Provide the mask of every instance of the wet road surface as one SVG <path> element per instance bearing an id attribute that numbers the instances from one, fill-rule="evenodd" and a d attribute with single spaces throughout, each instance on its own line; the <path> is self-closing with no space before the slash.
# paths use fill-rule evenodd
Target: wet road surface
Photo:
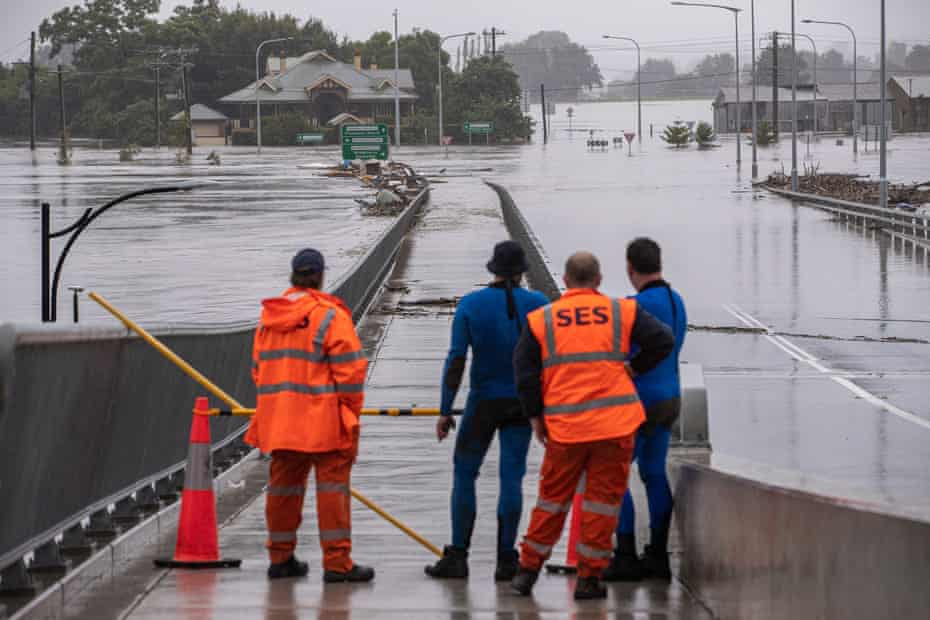
<path id="1" fill-rule="evenodd" d="M 542 575 L 532 598 L 516 597 L 505 584 L 493 583 L 496 544 L 497 448 L 491 448 L 478 485 L 478 515 L 470 560 L 469 581 L 435 581 L 423 575 L 423 567 L 437 558 L 371 512 L 353 502 L 353 558 L 377 568 L 375 583 L 364 585 L 322 584 L 313 495 L 308 495 L 297 555 L 311 564 L 311 574 L 305 579 L 269 582 L 265 576 L 266 558 L 262 546 L 265 539 L 264 496 L 260 497 L 220 532 L 224 555 L 244 558 L 243 570 L 214 573 L 169 572 L 127 617 L 138 620 L 174 615 L 183 618 L 497 618 L 503 615 L 524 618 L 604 617 L 695 618 L 710 617 L 678 583 L 612 584 L 608 601 L 576 603 L 573 599 L 574 578 Z M 494 242 L 506 236 L 494 193 L 475 179 L 453 180 L 431 203 L 391 279 L 387 296 L 361 325 L 363 333 L 380 338 L 379 346 L 370 348 L 373 359 L 366 397 L 369 402 L 397 403 L 399 399 L 413 399 L 413 404 L 434 401 L 451 323 L 451 308 L 429 302 L 460 296 L 482 285 L 489 277 L 484 267 Z M 434 434 L 435 418 L 364 418 L 359 458 L 353 473 L 353 486 L 438 546 L 448 542 L 452 440 L 438 444 Z M 524 486 L 526 495 L 521 535 L 527 527 L 530 507 L 535 503 L 542 449 L 534 442 Z M 565 535 L 552 558 L 561 563 L 565 553 Z M 265 463 L 255 464 L 252 476 L 266 478 Z M 645 502 L 639 482 L 634 487 L 642 506 Z M 640 519 L 642 541 L 646 524 Z"/>

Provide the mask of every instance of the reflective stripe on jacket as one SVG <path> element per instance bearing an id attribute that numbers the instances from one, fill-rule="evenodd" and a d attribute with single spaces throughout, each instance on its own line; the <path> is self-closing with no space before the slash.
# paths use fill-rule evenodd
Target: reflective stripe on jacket
<path id="1" fill-rule="evenodd" d="M 348 449 L 353 447 L 358 435 L 358 420 L 364 397 L 364 383 L 367 366 L 349 311 L 338 299 L 315 290 L 289 289 L 283 296 L 263 301 L 262 319 L 255 335 L 253 351 L 253 373 L 258 393 L 256 410 L 245 438 L 247 442 L 267 453 L 276 450 L 291 450 L 309 453 Z"/>
<path id="2" fill-rule="evenodd" d="M 633 433 L 645 419 L 644 412 L 624 363 L 630 351 L 631 333 L 637 310 L 636 300 L 612 299 L 591 289 L 571 289 L 557 301 L 528 315 L 528 326 L 540 346 L 543 371 L 542 375 L 543 413 L 549 436 L 555 441 L 562 443 L 588 442 L 624 436 Z"/>

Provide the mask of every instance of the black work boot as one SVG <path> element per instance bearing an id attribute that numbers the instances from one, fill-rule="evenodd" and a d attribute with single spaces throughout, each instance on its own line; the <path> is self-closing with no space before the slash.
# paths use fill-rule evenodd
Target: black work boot
<path id="1" fill-rule="evenodd" d="M 642 563 L 636 553 L 635 535 L 619 535 L 618 544 L 610 563 L 603 573 L 601 579 L 606 582 L 632 582 L 641 581 L 643 577 L 643 570 Z"/>
<path id="2" fill-rule="evenodd" d="M 353 564 L 353 568 L 346 572 L 342 572 L 326 570 L 323 576 L 324 583 L 340 583 L 344 582 L 359 583 L 369 582 L 374 579 L 375 571 L 373 568 L 357 564 Z"/>
<path id="3" fill-rule="evenodd" d="M 666 581 L 671 581 L 672 576 L 670 568 L 669 554 L 665 548 L 660 548 L 649 544 L 645 548 L 641 563 L 644 578 Z"/>
<path id="4" fill-rule="evenodd" d="M 442 579 L 466 579 L 469 575 L 468 562 L 468 551 L 450 545 L 443 548 L 443 555 L 435 564 L 426 566 L 424 569 L 425 574 L 431 577 Z"/>
<path id="5" fill-rule="evenodd" d="M 511 582 L 511 590 L 517 594 L 523 596 L 530 596 L 533 588 L 538 578 L 540 572 L 520 567 L 517 574 Z"/>
<path id="6" fill-rule="evenodd" d="M 584 600 L 603 599 L 607 597 L 607 589 L 597 577 L 579 577 L 576 581 L 576 585 L 574 595 L 574 600 Z"/>
<path id="7" fill-rule="evenodd" d="M 498 552 L 497 564 L 494 576 L 495 582 L 512 581 L 517 574 L 519 567 L 519 555 L 517 551 L 513 550 Z"/>
<path id="8" fill-rule="evenodd" d="M 298 561 L 293 555 L 284 562 L 270 565 L 267 571 L 268 579 L 277 579 L 295 577 L 303 577 L 308 574 L 309 568 L 307 563 Z"/>
<path id="9" fill-rule="evenodd" d="M 669 556 L 667 549 L 670 528 L 671 514 L 669 514 L 660 527 L 650 530 L 650 544 L 645 547 L 642 562 L 644 577 L 666 581 L 671 581 L 671 574 Z"/>

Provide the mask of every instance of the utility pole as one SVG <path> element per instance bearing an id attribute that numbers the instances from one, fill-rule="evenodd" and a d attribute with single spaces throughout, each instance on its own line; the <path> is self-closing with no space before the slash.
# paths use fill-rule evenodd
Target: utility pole
<path id="1" fill-rule="evenodd" d="M 156 136 L 156 149 L 160 149 L 160 72 L 160 65 L 156 64 L 154 67 L 155 79 L 155 114 Z"/>
<path id="2" fill-rule="evenodd" d="M 778 84 L 779 80 L 778 67 L 778 31 L 772 32 L 773 76 L 773 124 L 775 139 L 778 140 L 780 135 L 779 128 L 779 101 L 778 96 L 779 88 Z"/>
<path id="3" fill-rule="evenodd" d="M 507 34 L 505 31 L 497 29 L 496 27 L 492 27 L 490 32 L 491 38 L 491 43 L 492 57 L 496 57 L 496 40 L 497 36 L 502 36 Z"/>
<path id="4" fill-rule="evenodd" d="M 796 43 L 796 20 L 795 9 L 796 1 L 791 0 L 791 27 L 792 79 L 791 83 L 792 99 L 791 118 L 792 140 L 792 156 L 791 187 L 792 191 L 799 192 L 799 182 L 797 164 L 797 117 L 798 113 L 797 100 L 797 81 L 798 67 Z"/>
<path id="5" fill-rule="evenodd" d="M 881 10 L 881 40 L 880 63 L 880 95 L 881 99 L 880 106 L 881 123 L 880 128 L 880 168 L 879 187 L 880 191 L 879 206 L 886 209 L 888 205 L 887 153 L 887 89 L 886 66 L 886 25 L 885 0 L 881 0 L 880 6 Z"/>
<path id="6" fill-rule="evenodd" d="M 69 162 L 67 147 L 67 134 L 65 108 L 64 96 L 63 71 L 63 67 L 60 63 L 57 68 L 59 98 L 60 126 L 59 155 L 59 164 L 65 164 Z"/>
<path id="7" fill-rule="evenodd" d="M 182 56 L 182 85 L 185 107 L 186 151 L 189 156 L 193 154 L 192 133 L 192 122 L 190 108 L 190 101 L 191 97 L 190 88 L 188 81 L 188 64 L 184 61 Z"/>
<path id="8" fill-rule="evenodd" d="M 543 132 L 544 138 L 544 144 L 547 144 L 548 140 L 548 134 L 547 115 L 545 93 L 545 88 L 542 83 L 540 86 L 540 91 L 542 111 Z"/>
<path id="9" fill-rule="evenodd" d="M 30 150 L 35 152 L 36 148 L 36 60 L 35 56 L 36 40 L 36 33 L 32 30 L 30 38 L 30 57 L 29 76 L 30 88 L 29 93 L 30 115 Z"/>

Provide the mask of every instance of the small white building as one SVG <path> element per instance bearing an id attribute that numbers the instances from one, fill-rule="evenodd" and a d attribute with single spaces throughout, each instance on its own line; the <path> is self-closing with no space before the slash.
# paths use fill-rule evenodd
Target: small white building
<path id="1" fill-rule="evenodd" d="M 191 127 L 193 144 L 203 146 L 220 146 L 228 144 L 228 132 L 229 118 L 222 113 L 202 104 L 192 104 L 191 109 Z M 184 123 L 185 119 L 185 113 L 183 110 L 171 117 L 171 121 Z"/>

